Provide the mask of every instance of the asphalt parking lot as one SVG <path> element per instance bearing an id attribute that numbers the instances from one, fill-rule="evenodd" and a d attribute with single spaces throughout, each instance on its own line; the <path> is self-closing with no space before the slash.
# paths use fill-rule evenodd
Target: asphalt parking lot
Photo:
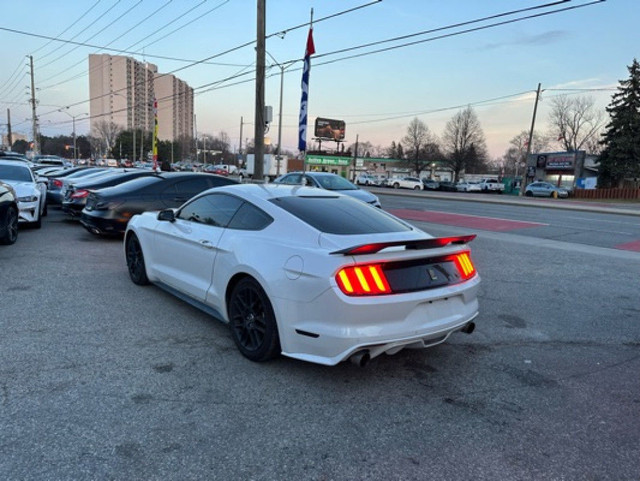
<path id="1" fill-rule="evenodd" d="M 640 462 L 640 382 L 640 339 L 637 253 L 582 248 L 578 253 L 549 241 L 539 248 L 532 239 L 493 233 L 481 234 L 472 245 L 474 259 L 483 278 L 480 315 L 474 335 L 457 334 L 446 344 L 424 351 L 405 351 L 373 360 L 365 369 L 346 363 L 330 368 L 283 358 L 261 365 L 245 360 L 236 350 L 226 326 L 155 287 L 139 287 L 129 282 L 120 239 L 98 239 L 53 208 L 41 229 L 21 229 L 18 244 L 0 249 L 0 328 L 0 479 L 152 479 L 289 480 L 558 479 L 636 479 Z M 419 225 L 437 235 L 457 233 L 454 227 Z"/>

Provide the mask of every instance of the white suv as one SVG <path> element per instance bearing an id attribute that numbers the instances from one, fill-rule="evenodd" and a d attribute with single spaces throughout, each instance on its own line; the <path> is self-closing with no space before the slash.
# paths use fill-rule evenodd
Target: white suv
<path id="1" fill-rule="evenodd" d="M 422 182 L 419 178 L 415 177 L 406 176 L 404 177 L 393 177 L 388 181 L 387 185 L 396 189 L 401 188 L 411 189 L 416 190 L 422 190 L 424 187 Z"/>

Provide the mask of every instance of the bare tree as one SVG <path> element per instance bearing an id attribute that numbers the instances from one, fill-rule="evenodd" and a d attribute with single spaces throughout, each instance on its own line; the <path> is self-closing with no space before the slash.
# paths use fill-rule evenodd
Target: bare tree
<path id="1" fill-rule="evenodd" d="M 454 180 L 458 182 L 460 173 L 464 170 L 479 170 L 486 160 L 487 155 L 487 151 L 485 139 L 480 123 L 473 109 L 470 106 L 459 112 L 446 124 L 443 136 L 443 145 L 446 155 L 445 161 L 454 172 Z"/>
<path id="2" fill-rule="evenodd" d="M 105 148 L 104 153 L 108 156 L 112 156 L 112 148 L 115 146 L 116 140 L 122 131 L 121 127 L 113 122 L 103 120 L 96 122 L 93 126 L 93 130 L 94 136 L 102 142 Z"/>
<path id="3" fill-rule="evenodd" d="M 529 132 L 525 130 L 514 137 L 510 140 L 510 146 L 502 157 L 500 164 L 506 174 L 518 176 L 523 173 L 525 164 L 529 137 Z M 538 153 L 548 151 L 550 142 L 549 137 L 538 133 L 534 132 L 532 142 L 531 153 Z"/>
<path id="4" fill-rule="evenodd" d="M 407 131 L 401 142 L 404 146 L 404 150 L 407 160 L 415 172 L 419 177 L 423 170 L 427 170 L 428 166 L 433 159 L 428 158 L 427 153 L 435 150 L 439 150 L 435 136 L 431 134 L 426 124 L 417 118 L 414 118 L 409 124 Z M 396 149 L 400 150 L 400 143 Z"/>
<path id="5" fill-rule="evenodd" d="M 552 126 L 553 131 L 557 136 L 557 140 L 565 151 L 575 151 L 593 147 L 593 139 L 598 137 L 605 120 L 604 112 L 595 108 L 595 102 L 592 97 L 582 96 L 571 98 L 565 95 L 552 99 L 552 110 L 549 115 L 549 121 Z"/>

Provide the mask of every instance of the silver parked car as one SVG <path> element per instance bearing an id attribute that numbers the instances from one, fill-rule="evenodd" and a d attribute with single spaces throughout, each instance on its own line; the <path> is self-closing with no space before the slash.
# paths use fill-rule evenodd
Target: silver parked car
<path id="1" fill-rule="evenodd" d="M 568 190 L 562 187 L 558 187 L 548 182 L 537 181 L 530 184 L 525 188 L 525 195 L 530 197 L 535 196 L 540 196 L 558 198 L 567 198 L 569 194 Z"/>
<path id="2" fill-rule="evenodd" d="M 346 179 L 336 174 L 324 172 L 292 172 L 284 175 L 276 179 L 273 183 L 277 184 L 298 185 L 304 185 L 341 193 L 355 198 L 379 208 L 381 208 L 380 202 L 377 196 L 366 190 L 361 189 Z"/>

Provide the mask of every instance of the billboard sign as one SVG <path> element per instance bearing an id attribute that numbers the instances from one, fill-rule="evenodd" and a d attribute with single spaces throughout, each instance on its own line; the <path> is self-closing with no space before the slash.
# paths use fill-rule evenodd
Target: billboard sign
<path id="1" fill-rule="evenodd" d="M 575 155 L 572 153 L 568 154 L 564 153 L 562 154 L 547 154 L 546 167 L 547 170 L 574 170 Z"/>
<path id="2" fill-rule="evenodd" d="M 345 121 L 340 120 L 321 118 L 316 118 L 314 134 L 318 139 L 323 139 L 341 141 L 345 139 Z"/>

